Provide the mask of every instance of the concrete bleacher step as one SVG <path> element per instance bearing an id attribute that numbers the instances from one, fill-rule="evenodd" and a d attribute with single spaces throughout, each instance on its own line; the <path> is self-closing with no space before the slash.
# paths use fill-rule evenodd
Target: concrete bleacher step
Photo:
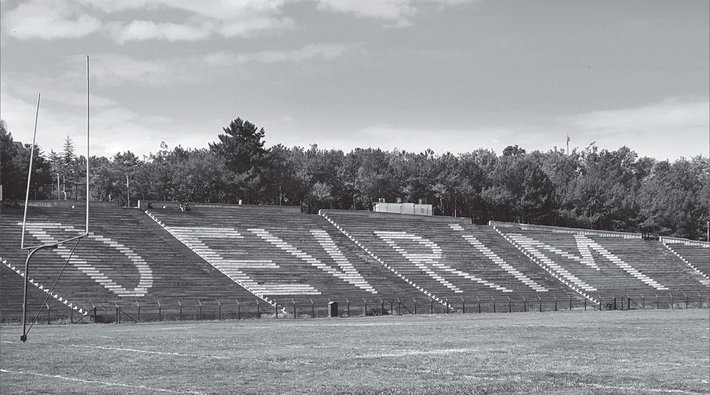
<path id="1" fill-rule="evenodd" d="M 694 242 L 679 239 L 667 238 L 661 238 L 661 242 L 663 246 L 676 256 L 698 275 L 704 278 L 700 282 L 704 285 L 710 287 L 710 243 Z M 707 272 L 701 267 L 696 266 L 691 260 L 699 264 L 704 262 L 707 268 Z"/>
<path id="2" fill-rule="evenodd" d="M 54 300 L 63 304 L 83 315 L 87 315 L 88 313 L 85 308 L 83 308 L 76 304 L 68 302 L 68 301 L 59 295 L 46 288 L 42 285 L 32 279 L 28 279 L 27 282 L 30 284 L 36 289 L 42 292 L 47 295 Z M 20 282 L 24 283 L 25 276 L 24 271 L 14 267 L 14 265 L 9 264 L 6 259 L 0 258 L 0 262 L 6 267 L 14 271 L 17 275 L 21 277 Z M 9 286 L 6 279 L 3 289 L 6 290 Z M 36 304 L 37 300 L 34 301 Z M 24 289 L 24 286 L 21 287 Z"/>
<path id="3" fill-rule="evenodd" d="M 223 265 L 233 259 L 232 276 L 239 267 L 239 281 L 248 281 L 249 275 L 240 270 L 247 270 L 261 280 L 248 286 L 261 295 L 268 295 L 269 288 L 279 295 L 284 293 L 278 284 L 278 280 L 285 282 L 284 278 L 302 278 L 304 282 L 316 281 L 318 293 L 308 292 L 322 298 L 338 298 L 357 297 L 358 292 L 365 292 L 362 296 L 373 295 L 405 295 L 414 291 L 406 282 L 382 281 L 388 278 L 386 272 L 377 270 L 361 251 L 346 238 L 339 238 L 340 232 L 334 230 L 330 224 L 325 226 L 317 221 L 321 217 L 299 214 L 281 215 L 264 215 L 270 211 L 246 210 L 240 208 L 227 208 L 219 210 L 201 210 L 180 216 L 166 210 L 154 210 L 148 213 L 156 223 L 170 229 L 181 242 L 188 244 L 192 251 L 215 264 Z M 214 230 L 227 224 L 234 227 L 229 232 L 242 234 L 250 240 L 246 250 L 236 247 L 237 241 L 225 242 L 221 239 L 209 238 L 208 233 L 216 237 L 222 237 Z M 291 288 L 295 294 L 307 292 L 304 288 L 299 289 Z M 284 273 L 273 278 L 269 277 L 270 268 L 275 273 Z M 262 267 L 256 267 L 255 260 L 271 262 L 257 262 Z M 266 286 L 260 292 L 255 289 Z M 254 254 L 260 259 L 252 259 Z M 291 272 L 282 272 L 287 269 Z"/>
<path id="4" fill-rule="evenodd" d="M 469 231 L 451 218 L 422 219 L 409 216 L 381 216 L 377 214 L 364 214 L 334 210 L 325 210 L 320 213 L 329 220 L 345 235 L 352 238 L 355 244 L 378 259 L 381 264 L 421 289 L 425 290 L 441 299 L 443 295 L 464 295 L 468 297 L 491 294 L 503 297 L 510 294 L 521 295 L 521 287 L 532 293 L 542 291 L 551 283 L 556 292 L 563 293 L 560 283 L 555 281 L 551 276 L 535 274 L 535 281 L 510 265 L 506 266 L 502 256 L 510 256 L 510 251 L 498 255 L 491 250 L 477 248 L 463 237 Z M 546 282 L 544 286 L 537 282 L 544 278 Z M 517 254 L 521 254 L 512 247 L 508 247 Z M 425 255 L 418 255 L 418 248 Z M 536 290 L 532 284 L 540 285 Z M 532 271 L 527 267 L 526 273 Z"/>
<path id="5" fill-rule="evenodd" d="M 707 292 L 707 286 L 704 278 L 657 241 L 644 240 L 634 234 L 623 234 L 616 232 L 575 231 L 574 229 L 562 229 L 514 224 L 505 224 L 500 227 L 497 222 L 494 227 L 527 255 L 543 267 L 559 276 L 574 289 L 588 292 L 615 293 L 631 292 L 652 295 L 656 292 L 687 292 L 692 291 Z"/>
<path id="6" fill-rule="evenodd" d="M 116 304 L 154 303 L 158 300 L 171 301 L 191 299 L 198 297 L 213 299 L 253 299 L 253 295 L 237 285 L 218 272 L 159 227 L 146 218 L 144 214 L 136 210 L 110 209 L 99 207 L 93 213 L 91 237 L 85 242 L 81 242 L 62 279 L 58 284 L 56 293 L 74 307 L 94 304 L 108 306 Z M 35 255 L 31 272 L 39 289 L 48 289 L 54 277 L 58 274 L 57 261 L 64 261 L 55 251 Z M 19 243 L 20 230 L 13 218 L 21 218 L 21 212 L 8 211 L 0 220 L 0 224 L 7 238 L 0 238 L 0 251 L 9 251 L 10 244 Z M 39 209 L 31 212 L 35 222 L 60 223 L 76 227 L 81 225 L 69 211 L 60 209 Z M 139 285 L 138 278 L 150 278 L 154 281 L 145 296 L 137 298 L 120 298 L 121 287 L 135 287 Z M 142 258 L 147 262 L 146 266 L 136 266 L 132 262 Z"/>
<path id="7" fill-rule="evenodd" d="M 515 240 L 511 238 L 506 234 L 502 232 L 494 225 L 493 229 L 512 245 L 514 246 L 532 261 L 539 265 L 544 270 L 559 281 L 581 296 L 595 304 L 599 301 L 592 297 L 590 292 L 596 291 L 596 289 L 587 285 L 566 271 L 544 256 L 534 256 L 527 251 L 524 247 Z M 567 280 L 559 274 L 570 274 L 567 278 L 573 280 L 571 281 Z"/>

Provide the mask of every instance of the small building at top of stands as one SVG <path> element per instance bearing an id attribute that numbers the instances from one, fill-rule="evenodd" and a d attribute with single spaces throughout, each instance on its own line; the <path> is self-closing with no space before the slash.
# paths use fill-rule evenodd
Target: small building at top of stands
<path id="1" fill-rule="evenodd" d="M 383 200 L 385 199 L 380 199 L 380 201 L 373 204 L 374 210 L 372 211 L 377 212 L 394 213 L 401 214 L 414 215 L 433 216 L 432 204 L 414 203 L 403 203 L 399 201 L 395 203 L 388 203 Z"/>

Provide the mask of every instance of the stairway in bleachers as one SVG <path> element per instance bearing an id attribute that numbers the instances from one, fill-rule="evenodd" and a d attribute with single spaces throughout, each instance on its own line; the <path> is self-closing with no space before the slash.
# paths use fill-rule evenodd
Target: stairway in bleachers
<path id="1" fill-rule="evenodd" d="M 342 306 L 346 299 L 360 303 L 364 297 L 374 303 L 380 299 L 391 301 L 398 298 L 405 300 L 422 295 L 404 281 L 398 278 L 364 253 L 323 219 L 315 215 L 306 215 L 289 208 L 282 208 L 271 206 L 224 206 L 214 207 L 197 205 L 188 213 L 170 207 L 149 210 L 147 214 L 158 224 L 198 255 L 236 283 L 273 305 L 277 304 L 285 309 L 294 302 L 300 306 L 308 305 L 312 302 L 319 306 L 325 306 L 329 300 L 338 301 Z"/>
<path id="2" fill-rule="evenodd" d="M 706 242 L 666 237 L 662 237 L 661 241 L 672 253 L 680 258 L 684 262 L 694 271 L 701 275 L 705 280 L 705 285 L 710 285 L 710 243 Z"/>
<path id="3" fill-rule="evenodd" d="M 661 243 L 654 240 L 644 240 L 637 234 L 583 230 L 504 223 L 492 224 L 501 234 L 543 268 L 580 293 L 594 297 L 624 296 L 629 294 L 633 297 L 693 293 L 708 293 L 707 280 L 690 268 Z"/>
<path id="4" fill-rule="evenodd" d="M 542 270 L 506 241 L 491 228 L 471 225 L 469 220 L 441 217 L 412 216 L 393 214 L 329 210 L 323 210 L 322 214 L 375 258 L 393 272 L 439 299 L 457 300 L 462 297 L 468 301 L 497 299 L 535 300 L 539 297 L 548 300 L 557 297 L 568 298 L 564 285 Z"/>

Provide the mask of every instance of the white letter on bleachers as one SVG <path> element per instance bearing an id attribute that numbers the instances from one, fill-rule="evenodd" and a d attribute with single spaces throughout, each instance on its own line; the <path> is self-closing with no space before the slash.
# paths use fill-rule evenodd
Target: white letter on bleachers
<path id="1" fill-rule="evenodd" d="M 185 227 L 172 227 L 166 226 L 165 229 L 207 262 L 235 282 L 258 296 L 269 295 L 317 295 L 321 293 L 309 284 L 283 283 L 260 283 L 246 273 L 244 269 L 276 269 L 280 267 L 271 260 L 247 259 L 237 259 L 222 257 L 221 250 L 210 247 L 204 240 L 214 239 L 239 240 L 245 237 L 233 228 Z M 224 255 L 234 255 L 234 250 L 226 249 Z"/>
<path id="2" fill-rule="evenodd" d="M 442 248 L 435 243 L 429 240 L 419 236 L 405 232 L 375 231 L 374 233 L 401 255 L 419 269 L 438 282 L 456 293 L 464 293 L 461 289 L 449 282 L 444 276 L 437 273 L 449 273 L 503 292 L 513 292 L 511 290 L 468 273 L 451 267 L 445 264 L 440 262 L 442 255 Z M 409 251 L 400 246 L 396 241 L 408 241 L 413 242 L 432 252 L 427 253 L 415 252 Z"/>
<path id="3" fill-rule="evenodd" d="M 327 265 L 318 259 L 286 242 L 278 237 L 263 229 L 257 228 L 248 230 L 272 245 L 302 260 L 311 265 L 370 293 L 377 294 L 376 290 L 361 276 L 337 247 L 326 231 L 318 229 L 314 230 L 310 232 L 338 266 L 337 268 Z"/>
<path id="4" fill-rule="evenodd" d="M 151 269 L 145 260 L 128 247 L 111 239 L 90 232 L 87 237 L 107 245 L 111 248 L 117 250 L 131 261 L 139 272 L 140 277 L 138 285 L 133 289 L 127 289 L 119 285 L 113 280 L 78 256 L 76 252 L 72 256 L 70 249 L 63 245 L 58 246 L 54 251 L 63 258 L 67 259 L 71 256 L 70 262 L 80 271 L 108 290 L 121 297 L 144 297 L 148 290 L 153 284 L 153 278 Z M 27 223 L 26 228 L 30 233 L 34 237 L 46 244 L 56 243 L 60 241 L 45 230 L 51 229 L 73 233 L 78 235 L 84 232 L 72 226 L 66 226 L 59 223 L 45 222 L 39 223 Z"/>
<path id="5" fill-rule="evenodd" d="M 470 244 L 491 261 L 523 284 L 531 288 L 537 292 L 548 292 L 549 290 L 543 286 L 538 284 L 527 276 L 505 261 L 472 235 L 468 234 L 462 234 L 461 236 Z"/>
<path id="6" fill-rule="evenodd" d="M 652 287 L 658 290 L 666 290 L 667 288 L 639 271 L 614 254 L 610 252 L 596 242 L 583 235 L 575 235 L 575 240 L 580 256 L 574 255 L 555 247 L 523 235 L 514 233 L 508 235 L 525 250 L 537 258 L 567 280 L 587 291 L 596 291 L 596 288 L 583 281 L 550 259 L 542 250 L 548 251 L 591 268 L 597 271 L 600 270 L 592 255 L 592 250 L 596 251 L 608 260 L 635 278 Z"/>

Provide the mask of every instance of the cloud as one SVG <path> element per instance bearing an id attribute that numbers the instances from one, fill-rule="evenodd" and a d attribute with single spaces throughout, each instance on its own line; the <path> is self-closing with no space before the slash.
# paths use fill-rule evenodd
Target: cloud
<path id="1" fill-rule="evenodd" d="M 222 36 L 227 38 L 239 36 L 249 36 L 262 31 L 284 30 L 293 28 L 295 24 L 291 18 L 262 17 L 246 18 L 245 19 L 217 25 L 216 31 Z"/>
<path id="2" fill-rule="evenodd" d="M 161 140 L 167 140 L 175 135 L 175 126 L 166 127 L 166 121 L 158 118 L 142 116 L 119 106 L 101 107 L 92 105 L 91 128 L 91 155 L 112 156 L 117 152 L 130 150 L 145 154 L 149 151 L 157 151 Z M 86 155 L 86 120 L 84 112 L 65 109 L 55 104 L 48 104 L 43 94 L 38 120 L 37 143 L 46 154 L 51 150 L 61 152 L 65 137 L 71 137 L 78 155 Z M 3 106 L 0 118 L 7 122 L 8 129 L 16 142 L 31 143 L 36 102 L 31 102 L 10 94 L 3 90 L 0 95 Z"/>
<path id="3" fill-rule="evenodd" d="M 401 124 L 382 123 L 353 129 L 346 127 L 320 130 L 311 126 L 302 126 L 293 122 L 280 122 L 274 121 L 272 125 L 267 125 L 267 144 L 272 145 L 280 143 L 290 147 L 295 145 L 305 147 L 314 143 L 318 144 L 320 148 L 335 148 L 347 151 L 357 148 L 380 148 L 384 150 L 403 149 L 412 152 L 422 152 L 429 148 L 440 154 L 448 152 L 457 153 L 470 152 L 480 148 L 494 149 L 500 152 L 516 137 L 520 135 L 520 130 L 502 127 L 440 127 L 411 127 Z"/>
<path id="4" fill-rule="evenodd" d="M 6 12 L 2 21 L 4 30 L 11 36 L 20 39 L 40 38 L 45 40 L 64 38 L 79 38 L 94 33 L 100 33 L 111 37 L 120 44 L 130 41 L 150 40 L 183 41 L 194 41 L 206 39 L 216 35 L 224 37 L 246 36 L 265 31 L 293 28 L 294 20 L 281 16 L 285 0 L 216 1 L 204 2 L 177 0 L 159 0 L 155 1 L 137 0 L 80 0 L 76 1 L 62 0 L 30 0 Z M 152 14 L 160 15 L 161 19 L 170 14 L 163 11 L 178 11 L 171 14 L 183 16 L 180 20 L 159 22 L 149 19 L 123 21 L 117 20 L 127 11 L 140 11 L 147 16 Z"/>
<path id="5" fill-rule="evenodd" d="M 295 25 L 294 21 L 290 18 L 280 16 L 283 1 L 239 2 L 197 2 L 163 1 L 162 8 L 177 10 L 188 13 L 189 17 L 179 23 L 167 22 L 158 23 L 150 20 L 134 20 L 128 23 L 122 22 L 115 22 L 110 25 L 111 34 L 115 41 L 120 44 L 130 41 L 155 40 L 178 41 L 196 41 L 218 36 L 227 38 L 253 35 L 262 32 L 289 29 Z M 106 10 L 113 10 L 112 6 L 102 8 Z M 144 5 L 136 3 L 137 7 Z M 157 3 L 151 4 L 154 8 Z"/>
<path id="6" fill-rule="evenodd" d="M 594 111 L 559 120 L 577 143 L 584 141 L 581 145 L 586 146 L 589 142 L 596 141 L 599 146 L 611 149 L 625 145 L 642 154 L 662 159 L 696 155 L 707 155 L 708 132 L 710 128 L 710 99 L 699 97 L 691 97 L 679 98 L 675 97 L 643 106 L 621 109 Z"/>
<path id="7" fill-rule="evenodd" d="M 167 60 L 163 59 L 151 60 L 141 60 L 128 56 L 110 53 L 92 54 L 91 61 L 91 77 L 102 85 L 114 86 L 129 83 L 136 83 L 144 85 L 164 85 L 195 80 L 199 77 L 195 74 L 191 74 L 179 60 Z M 78 58 L 73 56 L 66 59 L 66 64 L 75 64 Z M 82 69 L 77 69 L 82 73 Z"/>
<path id="8" fill-rule="evenodd" d="M 119 23 L 112 24 L 110 28 L 114 39 L 117 43 L 122 44 L 128 41 L 137 41 L 153 39 L 164 40 L 172 42 L 179 41 L 195 41 L 207 38 L 210 34 L 209 30 L 204 27 L 186 24 L 164 23 L 156 23 L 151 21 L 135 20 L 127 24 Z"/>
<path id="9" fill-rule="evenodd" d="M 417 8 L 413 5 L 411 0 L 318 0 L 318 7 L 321 9 L 330 10 L 335 12 L 348 13 L 363 17 L 377 18 L 393 20 L 399 20 L 408 18 L 412 16 L 416 13 Z"/>
<path id="10" fill-rule="evenodd" d="M 40 107 L 37 130 L 37 144 L 46 152 L 53 148 L 56 152 L 61 149 L 64 140 L 68 135 L 75 141 L 79 140 L 80 133 L 85 133 L 86 122 L 81 112 L 74 113 L 57 110 L 54 106 L 48 104 L 43 97 Z M 0 95 L 0 99 L 3 104 L 3 112 L 0 116 L 7 124 L 8 129 L 12 134 L 14 140 L 29 144 L 32 140 L 36 107 L 36 95 L 33 100 L 27 101 L 9 94 L 4 89 Z M 82 148 L 77 145 L 77 152 L 85 152 L 85 143 Z"/>
<path id="11" fill-rule="evenodd" d="M 29 0 L 8 11 L 2 20 L 3 27 L 10 36 L 20 39 L 38 38 L 42 39 L 79 38 L 94 34 L 101 34 L 113 38 L 117 43 L 122 44 L 130 41 L 163 40 L 171 42 L 204 40 L 216 36 L 228 38 L 252 36 L 264 32 L 291 29 L 296 25 L 294 20 L 283 15 L 286 4 L 304 2 L 312 4 L 314 0 L 267 0 L 213 1 L 203 2 L 191 0 L 73 0 Z M 471 0 L 315 0 L 318 9 L 387 21 L 389 26 L 401 27 L 411 25 L 414 17 L 424 9 L 451 7 Z M 143 19 L 121 20 L 128 12 L 140 12 Z M 166 15 L 174 19 L 165 21 Z M 150 19 L 153 14 L 157 19 Z"/>
<path id="12" fill-rule="evenodd" d="M 47 83 L 43 83 L 40 91 L 41 95 L 41 100 L 46 106 L 50 101 L 53 106 L 58 105 L 68 109 L 73 108 L 73 111 L 78 111 L 78 113 L 82 113 L 86 107 L 86 92 L 83 90 L 77 90 L 76 87 L 61 87 Z M 117 105 L 117 102 L 109 98 L 92 93 L 90 100 L 91 106 L 93 110 L 110 108 Z M 36 97 L 37 93 L 36 86 L 29 87 L 23 84 L 21 85 L 14 85 L 11 89 L 13 93 L 23 98 Z"/>
<path id="13" fill-rule="evenodd" d="M 663 131 L 679 133 L 685 130 L 702 129 L 708 129 L 710 114 L 710 104 L 708 99 L 688 99 L 670 98 L 661 102 L 641 107 L 591 112 L 574 117 L 571 122 L 575 128 L 600 134 L 620 134 L 632 132 L 659 132 Z"/>
<path id="14" fill-rule="evenodd" d="M 318 0 L 318 9 L 336 12 L 352 14 L 359 17 L 380 19 L 390 21 L 389 27 L 404 27 L 412 25 L 412 19 L 424 9 L 435 7 L 440 9 L 457 5 L 472 1 L 473 0 Z"/>
<path id="15" fill-rule="evenodd" d="M 307 60 L 316 59 L 327 61 L 333 60 L 343 55 L 351 46 L 343 44 L 330 44 L 320 43 L 318 44 L 310 44 L 296 50 L 282 51 L 263 51 L 250 53 L 238 54 L 227 52 L 218 52 L 209 54 L 204 57 L 205 62 L 210 65 L 231 66 L 236 65 L 240 65 L 252 62 L 263 63 L 302 62 Z"/>
<path id="16" fill-rule="evenodd" d="M 294 124 L 274 123 L 279 128 L 268 128 L 270 142 L 304 146 L 316 142 L 321 148 L 338 148 L 348 150 L 358 147 L 379 147 L 383 149 L 397 148 L 417 152 L 430 148 L 439 153 L 451 152 L 455 153 L 470 152 L 479 148 L 492 149 L 499 153 L 507 146 L 516 144 L 530 152 L 535 150 L 548 151 L 555 147 L 559 150 L 564 149 L 567 134 L 571 137 L 570 148 L 585 148 L 592 142 L 605 149 L 614 150 L 622 146 L 629 147 L 641 156 L 648 156 L 661 160 L 700 155 L 708 156 L 708 144 L 710 125 L 710 100 L 706 97 L 671 98 L 638 107 L 591 111 L 567 117 L 543 117 L 523 123 L 481 124 L 458 125 L 452 124 L 436 127 L 432 125 L 417 126 L 407 122 L 374 124 L 350 129 L 345 126 L 334 125 L 321 129 Z"/>
<path id="17" fill-rule="evenodd" d="M 112 53 L 102 53 L 91 55 L 91 77 L 102 85 L 109 86 L 117 86 L 127 84 L 137 84 L 147 86 L 170 86 L 180 83 L 194 83 L 219 74 L 229 67 L 244 65 L 250 63 L 294 63 L 312 60 L 331 61 L 342 56 L 355 45 L 342 44 L 314 43 L 293 50 L 275 51 L 262 51 L 249 53 L 215 52 L 200 57 L 188 58 L 172 58 L 143 60 L 124 55 Z M 65 63 L 72 66 L 72 71 L 68 71 L 60 78 L 78 80 L 76 73 L 83 73 L 85 69 L 75 67 L 86 59 L 82 56 L 72 56 L 65 59 Z M 208 67 L 210 71 L 209 75 L 204 72 Z"/>
<path id="18" fill-rule="evenodd" d="M 39 1 L 35 0 L 21 3 L 16 8 L 6 12 L 2 20 L 3 26 L 7 33 L 14 37 L 21 39 L 38 38 L 47 40 L 56 39 L 84 37 L 97 31 L 101 28 L 101 22 L 96 18 L 82 11 L 80 7 L 73 3 L 62 0 L 55 0 Z"/>

